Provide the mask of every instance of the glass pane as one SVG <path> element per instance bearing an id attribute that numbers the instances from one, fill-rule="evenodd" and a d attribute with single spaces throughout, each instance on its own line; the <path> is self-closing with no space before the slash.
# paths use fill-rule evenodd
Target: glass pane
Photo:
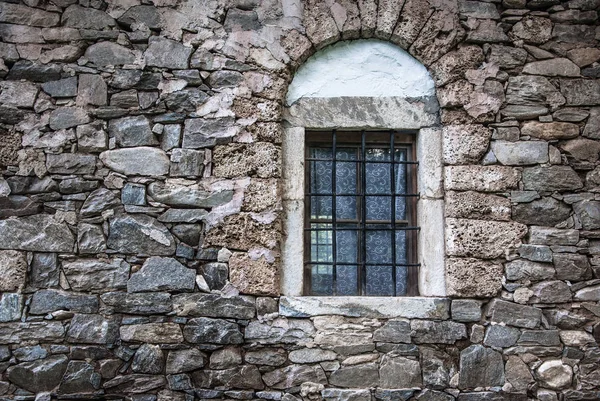
<path id="1" fill-rule="evenodd" d="M 367 220 L 386 221 L 391 221 L 391 197 L 373 196 L 366 196 L 366 216 Z"/>
<path id="2" fill-rule="evenodd" d="M 336 194 L 357 194 L 357 162 L 337 162 L 336 164 Z M 357 220 L 357 205 L 355 196 L 336 196 L 336 219 L 348 219 Z M 345 160 L 356 160 L 356 150 L 352 149 L 340 149 L 336 151 L 336 157 Z"/>
<path id="3" fill-rule="evenodd" d="M 310 257 L 310 262 L 326 262 L 330 263 L 333 262 L 332 240 L 333 232 L 330 230 L 318 230 L 310 232 L 311 238 L 310 244 L 311 248 Z M 331 228 L 331 224 L 311 224 L 311 229 L 320 228 Z"/>
<path id="4" fill-rule="evenodd" d="M 337 230 L 336 235 L 337 239 L 336 244 L 337 262 L 342 263 L 358 263 L 358 231 L 341 230 Z M 348 227 L 347 225 L 338 227 Z"/>
<path id="5" fill-rule="evenodd" d="M 395 184 L 396 194 L 407 194 L 407 164 L 399 164 L 395 166 Z M 406 208 L 407 202 L 407 197 L 396 197 L 396 220 L 406 220 L 407 218 Z M 407 149 L 396 149 L 395 154 L 395 161 L 407 161 Z"/>
<path id="6" fill-rule="evenodd" d="M 392 254 L 391 231 L 367 231 L 365 235 L 366 239 L 366 262 L 369 264 L 379 264 L 392 263 Z"/>
<path id="7" fill-rule="evenodd" d="M 401 295 L 406 295 L 407 291 L 407 287 L 408 269 L 406 266 L 397 266 L 396 269 L 396 295 L 400 296 Z"/>
<path id="8" fill-rule="evenodd" d="M 311 268 L 311 295 L 333 295 L 333 285 L 332 270 L 332 266 L 326 265 L 313 265 Z"/>
<path id="9" fill-rule="evenodd" d="M 396 264 L 403 265 L 408 263 L 407 249 L 407 235 L 406 231 L 402 230 L 398 230 L 396 233 Z"/>
<path id="10" fill-rule="evenodd" d="M 366 265 L 366 295 L 371 296 L 389 296 L 393 295 L 393 287 L 392 266 L 372 266 Z"/>
<path id="11" fill-rule="evenodd" d="M 345 265 L 341 266 L 338 265 L 336 269 L 337 276 L 336 279 L 336 295 L 341 296 L 345 296 L 358 295 L 358 289 L 357 282 L 358 278 L 357 271 L 357 266 L 349 266 Z"/>
<path id="12" fill-rule="evenodd" d="M 366 163 L 365 166 L 366 190 L 366 194 L 391 194 L 391 184 L 390 177 L 391 173 L 390 168 L 390 164 L 384 163 Z M 371 148 L 366 150 L 366 161 L 390 161 L 390 154 L 389 149 Z"/>

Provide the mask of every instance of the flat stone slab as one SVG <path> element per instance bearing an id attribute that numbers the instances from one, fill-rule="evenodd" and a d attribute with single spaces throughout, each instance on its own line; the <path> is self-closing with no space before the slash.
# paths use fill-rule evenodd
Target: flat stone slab
<path id="1" fill-rule="evenodd" d="M 448 319 L 450 315 L 450 300 L 445 298 L 403 297 L 390 298 L 386 297 L 284 297 L 280 297 L 280 304 L 279 311 L 280 315 L 290 317 L 309 317 L 323 315 L 338 315 L 350 317 L 391 318 L 444 319 Z"/>
<path id="2" fill-rule="evenodd" d="M 12 219 L 8 219 L 0 221 L 0 249 L 14 249 L 38 252 L 72 252 L 75 238 L 69 229 L 66 223 L 57 221 L 50 215 L 36 215 L 25 217 Z"/>

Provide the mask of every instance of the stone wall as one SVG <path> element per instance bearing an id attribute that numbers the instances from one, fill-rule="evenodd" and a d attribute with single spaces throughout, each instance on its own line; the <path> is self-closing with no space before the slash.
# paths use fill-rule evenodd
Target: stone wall
<path id="1" fill-rule="evenodd" d="M 315 400 L 594 400 L 600 398 L 600 127 L 599 0 L 512 0 L 494 1 L 416 0 L 137 0 L 11 0 L 0 3 L 0 168 L 0 396 L 4 399 L 129 399 L 138 401 L 210 399 Z M 428 68 L 434 79 L 441 109 L 446 217 L 447 299 L 412 299 L 435 308 L 397 309 L 393 317 L 358 303 L 340 310 L 319 306 L 317 316 L 300 308 L 303 299 L 279 298 L 279 245 L 282 234 L 281 189 L 281 136 L 283 99 L 294 72 L 314 51 L 341 40 L 372 37 L 387 40 L 405 49 Z"/>

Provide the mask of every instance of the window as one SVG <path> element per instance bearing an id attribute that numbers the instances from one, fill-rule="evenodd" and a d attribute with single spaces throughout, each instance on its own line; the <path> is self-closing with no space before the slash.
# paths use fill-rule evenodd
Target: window
<path id="1" fill-rule="evenodd" d="M 416 207 L 417 194 L 416 187 L 415 134 L 393 132 L 355 132 L 334 130 L 330 132 L 309 132 L 306 136 L 305 166 L 306 170 L 305 185 L 306 194 L 305 207 L 305 295 L 316 295 L 354 296 L 358 295 L 379 296 L 416 295 L 418 282 Z"/>

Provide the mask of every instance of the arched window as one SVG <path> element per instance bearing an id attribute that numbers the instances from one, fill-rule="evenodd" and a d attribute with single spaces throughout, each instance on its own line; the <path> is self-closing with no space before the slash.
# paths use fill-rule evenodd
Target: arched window
<path id="1" fill-rule="evenodd" d="M 316 53 L 298 70 L 288 90 L 284 124 L 283 157 L 285 232 L 282 248 L 282 291 L 283 295 L 383 296 L 406 295 L 445 296 L 441 130 L 439 128 L 438 107 L 433 81 L 424 66 L 399 47 L 379 40 L 357 40 L 335 44 Z"/>

